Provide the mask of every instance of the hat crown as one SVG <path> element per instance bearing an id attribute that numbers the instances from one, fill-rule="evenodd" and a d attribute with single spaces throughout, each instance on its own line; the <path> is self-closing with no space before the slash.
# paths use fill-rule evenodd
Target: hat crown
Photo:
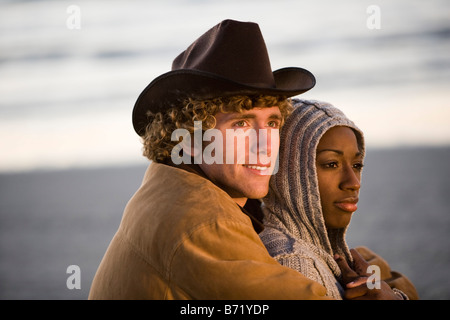
<path id="1" fill-rule="evenodd" d="M 135 104 L 132 117 L 134 129 L 138 135 L 144 135 L 146 127 L 150 121 L 149 112 L 153 114 L 174 108 L 179 108 L 185 103 L 187 98 L 199 99 L 203 100 L 236 95 L 268 95 L 290 97 L 307 91 L 315 86 L 315 76 L 305 69 L 292 67 L 284 68 L 272 71 L 266 46 L 258 25 L 251 22 L 240 22 L 232 20 L 224 20 L 201 36 L 184 51 L 173 61 L 172 70 L 157 77 L 141 92 Z"/>
<path id="2" fill-rule="evenodd" d="M 242 22 L 231 20 L 225 20 L 220 23 L 209 30 L 194 42 L 173 61 L 172 67 L 172 71 L 187 69 L 208 72 L 227 79 L 243 84 L 254 86 L 275 88 L 275 82 L 266 46 L 258 24 L 249 22 Z"/>

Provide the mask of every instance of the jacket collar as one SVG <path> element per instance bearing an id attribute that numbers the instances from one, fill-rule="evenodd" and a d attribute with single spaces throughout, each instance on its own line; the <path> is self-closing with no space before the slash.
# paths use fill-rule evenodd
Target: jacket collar
<path id="1" fill-rule="evenodd" d="M 242 207 L 237 204 L 243 213 L 247 215 L 251 220 L 254 229 L 258 234 L 264 230 L 263 221 L 263 213 L 261 207 L 261 201 L 257 199 L 248 199 L 244 207 Z M 198 164 L 185 164 L 183 163 L 179 165 L 174 165 L 169 159 L 169 162 L 164 164 L 196 174 L 212 182 L 203 171 Z"/>

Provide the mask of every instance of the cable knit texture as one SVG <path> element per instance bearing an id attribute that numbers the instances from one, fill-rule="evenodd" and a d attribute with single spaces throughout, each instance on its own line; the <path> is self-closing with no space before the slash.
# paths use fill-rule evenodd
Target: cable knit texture
<path id="1" fill-rule="evenodd" d="M 345 257 L 351 265 L 352 259 L 345 238 L 346 228 L 330 230 L 326 229 L 321 206 L 316 167 L 316 150 L 321 137 L 331 128 L 337 126 L 345 126 L 353 129 L 357 138 L 360 150 L 364 154 L 365 149 L 363 133 L 355 124 L 346 117 L 342 111 L 325 102 L 293 99 L 294 109 L 292 114 L 287 120 L 280 134 L 281 142 L 279 160 L 279 171 L 271 178 L 269 192 L 264 201 L 263 209 L 265 229 L 260 235 L 261 239 L 271 255 L 281 264 L 294 269 L 311 279 L 320 283 L 326 287 L 328 295 L 336 299 L 342 299 L 343 290 L 338 281 L 341 275 L 339 267 L 334 260 L 333 255 L 338 254 Z"/>

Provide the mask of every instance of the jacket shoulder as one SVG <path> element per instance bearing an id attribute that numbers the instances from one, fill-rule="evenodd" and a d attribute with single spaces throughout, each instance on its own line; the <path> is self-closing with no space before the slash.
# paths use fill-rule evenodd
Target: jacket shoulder
<path id="1" fill-rule="evenodd" d="M 275 299 L 323 299 L 326 291 L 324 287 L 307 279 L 293 270 L 278 264 L 267 252 L 258 235 L 254 230 L 250 219 L 227 194 L 207 180 L 196 175 L 173 168 L 160 166 L 149 167 L 142 185 L 127 206 L 119 229 L 104 258 L 94 286 L 94 297 L 102 296 L 109 283 L 120 289 L 121 296 L 127 295 L 131 292 L 137 296 L 164 299 L 196 298 L 201 299 Z"/>
<path id="2" fill-rule="evenodd" d="M 176 249 L 180 242 L 192 232 L 204 226 L 213 224 L 217 221 L 231 220 L 246 225 L 251 225 L 250 219 L 243 213 L 235 202 L 222 190 L 209 181 L 193 173 L 165 165 L 152 163 L 147 171 L 141 186 L 127 205 L 119 230 L 135 248 L 144 254 L 157 261 L 167 261 Z"/>

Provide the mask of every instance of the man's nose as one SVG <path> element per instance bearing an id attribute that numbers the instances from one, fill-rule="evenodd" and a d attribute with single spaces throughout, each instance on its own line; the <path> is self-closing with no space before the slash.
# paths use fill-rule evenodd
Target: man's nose
<path id="1" fill-rule="evenodd" d="M 257 135 L 258 139 L 257 144 L 257 150 L 260 155 L 266 155 L 266 156 L 270 157 L 271 153 L 271 130 L 263 129 L 259 129 Z"/>
<path id="2" fill-rule="evenodd" d="M 276 155 L 278 152 L 278 146 L 277 142 L 279 143 L 279 129 L 267 129 L 265 128 L 257 130 L 257 141 L 253 144 L 252 148 L 252 152 L 256 152 L 258 155 L 258 164 L 270 164 L 273 159 L 271 159 L 272 155 Z"/>

